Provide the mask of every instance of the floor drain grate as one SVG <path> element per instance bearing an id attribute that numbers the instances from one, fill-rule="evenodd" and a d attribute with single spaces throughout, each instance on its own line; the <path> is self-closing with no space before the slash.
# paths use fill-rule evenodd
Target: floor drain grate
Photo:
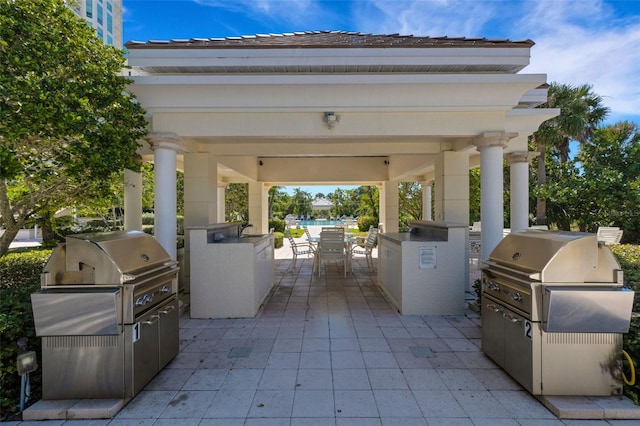
<path id="1" fill-rule="evenodd" d="M 228 358 L 244 358 L 248 357 L 252 350 L 252 348 L 250 347 L 234 347 L 229 351 Z"/>
<path id="2" fill-rule="evenodd" d="M 415 346 L 417 347 L 411 347 L 409 348 L 413 355 L 418 358 L 429 358 L 434 357 L 433 353 L 429 348 L 425 347 Z"/>

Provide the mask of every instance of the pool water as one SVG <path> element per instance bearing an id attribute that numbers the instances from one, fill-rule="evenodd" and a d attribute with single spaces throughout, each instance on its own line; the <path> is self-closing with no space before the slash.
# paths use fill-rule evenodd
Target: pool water
<path id="1" fill-rule="evenodd" d="M 300 220 L 302 221 L 297 221 L 296 224 L 302 226 L 327 226 L 344 225 L 344 221 L 330 220 Z"/>

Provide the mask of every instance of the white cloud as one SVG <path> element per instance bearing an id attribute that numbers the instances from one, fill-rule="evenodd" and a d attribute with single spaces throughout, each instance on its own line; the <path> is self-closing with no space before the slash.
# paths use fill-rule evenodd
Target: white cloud
<path id="1" fill-rule="evenodd" d="M 464 36 L 468 37 L 481 36 L 481 30 L 483 26 L 493 15 L 493 9 L 480 1 L 442 0 L 371 0 L 373 1 L 354 2 L 354 20 L 358 23 L 358 27 L 368 32 L 409 34 L 425 36 L 446 36 L 453 37 Z"/>
<path id="2" fill-rule="evenodd" d="M 297 0 L 293 1 L 277 0 L 193 0 L 198 4 L 232 12 L 245 14 L 257 21 L 261 21 L 266 19 L 280 23 L 286 23 L 296 25 L 304 25 L 305 23 L 316 19 L 322 12 L 321 8 L 316 0 Z"/>
<path id="3" fill-rule="evenodd" d="M 549 81 L 575 85 L 592 84 L 594 92 L 603 97 L 606 105 L 612 109 L 612 115 L 636 115 L 640 113 L 640 51 L 637 47 L 640 43 L 640 23 L 636 16 L 634 20 L 616 19 L 603 1 L 555 2 L 541 2 L 526 19 L 536 45 L 532 50 L 531 65 L 524 71 L 547 73 Z"/>
<path id="4" fill-rule="evenodd" d="M 354 19 L 362 31 L 372 32 L 395 33 L 435 36 L 481 36 L 489 38 L 532 39 L 536 44 L 532 50 L 531 65 L 522 72 L 529 73 L 547 73 L 548 81 L 576 85 L 589 84 L 593 86 L 593 91 L 604 98 L 605 103 L 612 111 L 612 117 L 636 115 L 640 119 L 640 48 L 640 14 L 625 18 L 616 15 L 611 3 L 600 0 L 542 0 L 500 1 L 478 0 L 474 1 L 456 0 L 375 0 L 366 2 L 355 2 L 356 12 Z"/>

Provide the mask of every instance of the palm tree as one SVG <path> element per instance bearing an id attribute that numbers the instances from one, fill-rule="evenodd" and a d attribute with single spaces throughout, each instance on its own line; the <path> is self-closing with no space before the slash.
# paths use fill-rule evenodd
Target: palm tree
<path id="1" fill-rule="evenodd" d="M 592 92 L 592 86 L 587 84 L 575 87 L 568 84 L 560 84 L 552 83 L 549 88 L 547 102 L 539 106 L 543 108 L 561 108 L 560 115 L 544 122 L 532 136 L 532 141 L 540 154 L 538 158 L 537 177 L 537 185 L 541 188 L 546 182 L 546 168 L 547 152 L 549 151 L 556 156 L 562 165 L 569 159 L 570 145 L 571 140 L 583 143 L 589 138 L 593 131 L 606 117 L 610 110 L 604 106 L 602 97 Z M 541 225 L 546 224 L 546 200 L 540 196 L 537 200 L 536 213 L 536 224 Z"/>

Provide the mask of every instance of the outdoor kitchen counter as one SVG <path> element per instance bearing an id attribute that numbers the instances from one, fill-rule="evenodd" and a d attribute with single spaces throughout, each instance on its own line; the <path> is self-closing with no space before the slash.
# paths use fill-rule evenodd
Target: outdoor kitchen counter
<path id="1" fill-rule="evenodd" d="M 379 286 L 402 315 L 461 315 L 464 310 L 465 291 L 467 284 L 468 268 L 465 251 L 468 226 L 462 224 L 443 222 L 415 221 L 410 223 L 411 231 L 407 233 L 380 233 L 378 254 L 379 258 L 379 272 L 378 276 Z"/>
<path id="2" fill-rule="evenodd" d="M 244 235 L 239 238 L 221 234 L 214 239 L 211 226 L 189 227 L 190 275 L 190 287 L 191 291 L 190 310 L 191 318 L 231 318 L 254 317 L 273 285 L 274 249 L 274 238 L 272 234 L 258 235 Z"/>

